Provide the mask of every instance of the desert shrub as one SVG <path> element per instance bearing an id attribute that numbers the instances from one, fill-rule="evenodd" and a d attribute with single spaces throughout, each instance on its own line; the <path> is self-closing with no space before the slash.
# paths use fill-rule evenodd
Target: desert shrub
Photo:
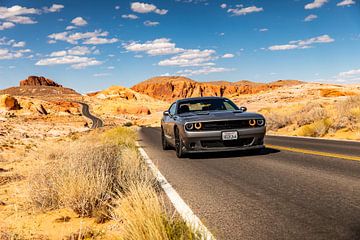
<path id="1" fill-rule="evenodd" d="M 338 102 L 335 107 L 334 112 L 332 113 L 334 116 L 334 122 L 332 126 L 333 130 L 335 131 L 344 128 L 348 128 L 352 130 L 355 130 L 360 128 L 360 96 L 353 96 L 355 97 L 350 97 L 348 98 L 344 101 Z"/>
<path id="2" fill-rule="evenodd" d="M 107 206 L 111 204 L 116 192 L 123 192 L 127 190 L 129 185 L 141 182 L 146 182 L 153 185 L 155 181 L 153 175 L 151 175 L 145 164 L 141 159 L 135 146 L 136 133 L 130 129 L 117 128 L 109 131 L 97 137 L 90 137 L 61 145 L 53 149 L 46 149 L 47 153 L 42 156 L 45 163 L 33 176 L 30 181 L 30 196 L 33 203 L 38 207 L 42 209 L 55 209 L 61 207 L 69 207 L 82 216 L 92 216 L 100 211 L 106 213 Z"/>
<path id="3" fill-rule="evenodd" d="M 302 126 L 313 123 L 319 120 L 325 119 L 327 116 L 326 110 L 325 110 L 321 104 L 315 104 L 309 103 L 311 104 L 306 104 L 301 110 L 297 111 L 294 115 L 294 117 L 297 121 L 298 126 Z"/>
<path id="4" fill-rule="evenodd" d="M 270 112 L 270 113 L 266 115 L 267 127 L 269 129 L 274 131 L 285 127 L 291 124 L 292 122 L 291 116 L 289 116 L 285 114 L 280 114 L 272 112 Z"/>
<path id="5" fill-rule="evenodd" d="M 120 200 L 119 207 L 114 210 L 113 216 L 114 220 L 119 222 L 123 225 L 124 229 L 119 239 L 134 240 L 140 240 L 155 239 L 159 240 L 182 239 L 186 240 L 197 239 L 201 239 L 200 234 L 196 234 L 188 227 L 184 221 L 176 217 L 170 217 L 164 210 L 163 205 L 153 188 L 146 184 L 141 184 L 136 186 L 134 185 L 129 188 L 129 192 L 122 198 Z"/>
<path id="6" fill-rule="evenodd" d="M 306 125 L 302 126 L 298 131 L 298 135 L 302 136 L 319 137 L 324 136 L 328 131 L 332 123 L 333 122 L 329 119 L 322 119 L 324 120 L 319 120 L 313 123 Z"/>
<path id="7" fill-rule="evenodd" d="M 133 130 L 134 129 L 122 127 L 118 127 L 107 131 L 103 134 L 103 141 L 107 142 L 111 142 L 116 144 L 120 146 L 123 146 L 135 148 L 136 146 L 137 133 Z"/>
<path id="8" fill-rule="evenodd" d="M 131 122 L 127 122 L 122 125 L 125 127 L 129 127 L 133 126 L 133 123 Z"/>
<path id="9" fill-rule="evenodd" d="M 113 192 L 120 187 L 120 183 L 118 173 L 119 172 L 121 152 L 118 146 L 109 144 L 99 144 L 95 142 L 90 142 L 82 141 L 78 143 L 72 143 L 68 146 L 62 146 L 62 150 L 56 150 L 61 152 L 48 154 L 48 159 L 55 159 L 47 164 L 34 175 L 30 182 L 31 192 L 31 198 L 34 204 L 39 207 L 44 209 L 48 208 L 55 209 L 61 207 L 69 207 L 82 216 L 92 216 L 97 209 L 101 209 L 108 205 L 112 197 Z"/>

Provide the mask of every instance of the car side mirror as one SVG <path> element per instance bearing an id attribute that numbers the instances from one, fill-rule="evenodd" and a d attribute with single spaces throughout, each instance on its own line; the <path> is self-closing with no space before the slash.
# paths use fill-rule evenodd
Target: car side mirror
<path id="1" fill-rule="evenodd" d="M 164 111 L 163 114 L 163 116 L 169 116 L 170 115 L 169 111 Z"/>
<path id="2" fill-rule="evenodd" d="M 247 108 L 245 107 L 240 107 L 240 109 L 242 112 L 246 112 L 247 110 Z"/>

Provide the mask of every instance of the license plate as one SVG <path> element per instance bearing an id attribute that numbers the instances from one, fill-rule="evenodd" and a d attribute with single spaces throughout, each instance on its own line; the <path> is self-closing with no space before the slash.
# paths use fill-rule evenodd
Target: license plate
<path id="1" fill-rule="evenodd" d="M 238 138 L 238 132 L 236 131 L 232 132 L 222 132 L 222 140 L 226 141 L 229 140 L 237 140 Z"/>

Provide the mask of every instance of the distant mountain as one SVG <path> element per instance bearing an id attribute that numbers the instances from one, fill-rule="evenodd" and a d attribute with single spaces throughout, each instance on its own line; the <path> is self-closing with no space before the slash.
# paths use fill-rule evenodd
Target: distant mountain
<path id="1" fill-rule="evenodd" d="M 149 79 L 134 86 L 131 89 L 135 91 L 163 101 L 171 101 L 182 98 L 205 96 L 219 96 L 232 97 L 244 94 L 255 94 L 264 91 L 275 89 L 280 87 L 297 85 L 305 83 L 297 80 L 281 80 L 269 83 L 258 83 L 245 80 L 234 82 L 223 81 L 205 82 L 198 82 L 186 77 L 174 76 L 167 77 L 156 77 Z"/>
<path id="2" fill-rule="evenodd" d="M 27 79 L 20 81 L 20 87 L 23 86 L 45 86 L 58 87 L 62 87 L 62 85 L 60 85 L 55 82 L 54 81 L 41 76 L 42 77 L 34 76 L 29 76 Z"/>
<path id="3" fill-rule="evenodd" d="M 15 96 L 39 97 L 46 99 L 60 98 L 69 97 L 77 97 L 81 95 L 74 90 L 69 88 L 66 88 L 52 80 L 42 77 L 34 76 L 30 76 L 26 79 L 19 82 L 19 87 L 11 87 L 6 89 L 0 90 L 0 94 L 9 94 Z"/>

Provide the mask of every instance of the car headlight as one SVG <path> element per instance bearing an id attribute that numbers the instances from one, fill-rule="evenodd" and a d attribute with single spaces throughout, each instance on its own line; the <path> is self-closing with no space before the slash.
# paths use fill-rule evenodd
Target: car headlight
<path id="1" fill-rule="evenodd" d="M 186 123 L 185 125 L 185 129 L 188 131 L 190 131 L 194 129 L 194 124 L 192 123 Z"/>
<path id="2" fill-rule="evenodd" d="M 200 130 L 202 127 L 202 123 L 198 122 L 199 123 L 195 123 L 194 126 L 196 130 Z"/>
<path id="3" fill-rule="evenodd" d="M 263 119 L 259 119 L 256 121 L 258 126 L 264 126 L 265 122 L 265 120 Z"/>
<path id="4" fill-rule="evenodd" d="M 249 119 L 249 124 L 252 128 L 253 127 L 256 125 L 256 120 L 252 119 L 250 121 Z"/>

